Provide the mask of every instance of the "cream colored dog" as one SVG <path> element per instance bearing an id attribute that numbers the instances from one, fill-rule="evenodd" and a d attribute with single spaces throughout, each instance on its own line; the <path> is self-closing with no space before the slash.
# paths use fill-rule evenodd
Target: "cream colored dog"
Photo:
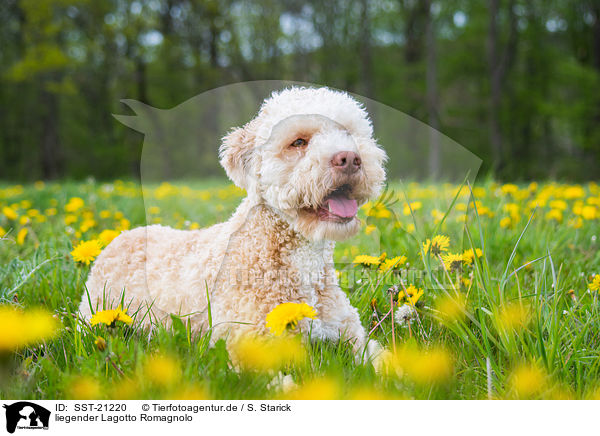
<path id="1" fill-rule="evenodd" d="M 373 138 L 372 125 L 364 108 L 347 94 L 324 88 L 290 88 L 274 94 L 264 102 L 257 116 L 244 126 L 234 130 L 225 137 L 220 148 L 220 162 L 233 182 L 248 194 L 229 220 L 206 229 L 185 231 L 154 225 L 124 232 L 105 248 L 94 264 L 87 282 L 87 288 L 93 309 L 102 308 L 103 298 L 111 306 L 117 306 L 123 293 L 131 314 L 137 312 L 136 318 L 149 325 L 151 320 L 168 323 L 170 313 L 186 316 L 194 332 L 208 331 L 209 327 L 208 300 L 212 319 L 212 341 L 226 337 L 229 344 L 243 332 L 265 332 L 265 317 L 276 306 L 285 302 L 304 302 L 316 308 L 318 319 L 300 322 L 300 329 L 315 338 L 338 340 L 342 338 L 350 340 L 357 354 L 361 354 L 367 339 L 356 310 L 338 284 L 333 262 L 334 241 L 350 237 L 359 230 L 360 222 L 356 215 L 360 205 L 379 194 L 385 179 L 384 163 L 386 155 Z M 83 295 L 80 313 L 88 320 L 92 313 L 88 297 Z"/>

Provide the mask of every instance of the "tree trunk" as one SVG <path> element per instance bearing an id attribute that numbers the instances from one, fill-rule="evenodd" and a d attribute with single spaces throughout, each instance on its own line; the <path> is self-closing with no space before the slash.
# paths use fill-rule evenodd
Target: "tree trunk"
<path id="1" fill-rule="evenodd" d="M 500 170 L 503 166 L 504 162 L 502 136 L 500 128 L 499 116 L 502 90 L 502 74 L 498 46 L 498 30 L 497 17 L 499 13 L 499 0 L 490 0 L 490 17 L 488 39 L 488 63 L 490 75 L 490 91 L 489 114 L 489 139 L 493 157 L 492 168 L 496 171 Z"/>
<path id="2" fill-rule="evenodd" d="M 370 98 L 374 98 L 375 96 L 373 77 L 372 46 L 371 41 L 371 29 L 368 0 L 361 0 L 360 40 L 360 67 L 362 91 L 364 95 Z"/>
<path id="3" fill-rule="evenodd" d="M 426 91 L 428 118 L 428 122 L 430 127 L 429 134 L 429 155 L 428 159 L 429 175 L 434 179 L 439 178 L 440 168 L 440 158 L 439 125 L 439 97 L 437 83 L 437 55 L 436 38 L 435 19 L 432 14 L 430 0 L 426 0 L 428 11 L 426 25 L 426 59 L 427 63 L 426 82 Z"/>
<path id="4" fill-rule="evenodd" d="M 41 152 L 41 163 L 42 175 L 44 179 L 55 179 L 61 174 L 62 166 L 62 153 L 60 149 L 58 130 L 58 100 L 57 95 L 42 89 L 40 97 L 43 112 L 42 119 L 42 126 L 40 142 Z"/>

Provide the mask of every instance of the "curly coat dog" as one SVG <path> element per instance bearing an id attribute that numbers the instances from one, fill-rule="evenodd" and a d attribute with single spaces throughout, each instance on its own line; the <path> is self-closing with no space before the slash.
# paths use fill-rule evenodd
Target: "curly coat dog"
<path id="1" fill-rule="evenodd" d="M 358 355 L 368 342 L 357 312 L 339 286 L 333 263 L 334 241 L 350 237 L 359 230 L 358 207 L 380 193 L 385 179 L 384 163 L 387 156 L 373 137 L 372 124 L 364 107 L 347 94 L 325 88 L 301 88 L 295 87 L 275 93 L 263 103 L 256 117 L 242 127 L 235 129 L 224 137 L 220 150 L 220 162 L 233 182 L 247 191 L 247 195 L 229 220 L 205 229 L 184 231 L 158 225 L 147 226 L 124 232 L 105 248 L 95 262 L 87 282 L 89 297 L 83 296 L 79 312 L 88 320 L 94 307 L 102 307 L 103 300 L 116 307 L 124 292 L 126 305 L 148 324 L 155 321 L 168 323 L 171 313 L 187 316 L 194 333 L 209 329 L 209 301 L 212 320 L 212 341 L 226 337 L 229 343 L 244 332 L 265 332 L 265 317 L 276 306 L 285 302 L 304 302 L 316 308 L 318 319 L 301 321 L 299 327 L 314 338 L 351 341 Z M 367 349 L 378 347 L 372 340 Z"/>

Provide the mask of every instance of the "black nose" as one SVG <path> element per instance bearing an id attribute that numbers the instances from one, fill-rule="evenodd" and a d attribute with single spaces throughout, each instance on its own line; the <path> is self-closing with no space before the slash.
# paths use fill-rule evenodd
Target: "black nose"
<path id="1" fill-rule="evenodd" d="M 331 164 L 334 169 L 338 171 L 342 172 L 346 174 L 352 174 L 356 172 L 360 169 L 361 165 L 361 161 L 360 157 L 356 153 L 349 151 L 343 151 L 337 153 L 332 157 Z"/>

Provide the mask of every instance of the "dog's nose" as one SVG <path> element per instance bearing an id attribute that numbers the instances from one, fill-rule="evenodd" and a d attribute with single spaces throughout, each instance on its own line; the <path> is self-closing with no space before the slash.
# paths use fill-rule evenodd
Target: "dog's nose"
<path id="1" fill-rule="evenodd" d="M 348 174 L 352 174 L 356 172 L 360 169 L 361 165 L 361 161 L 360 157 L 356 153 L 349 151 L 343 151 L 335 154 L 332 158 L 331 163 L 334 169 L 342 172 Z"/>

